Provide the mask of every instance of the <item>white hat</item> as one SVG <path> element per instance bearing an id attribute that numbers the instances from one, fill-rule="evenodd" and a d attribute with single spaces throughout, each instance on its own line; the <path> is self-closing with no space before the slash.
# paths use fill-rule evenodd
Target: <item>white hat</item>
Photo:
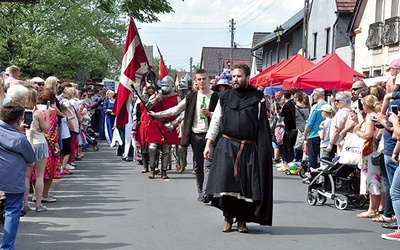
<path id="1" fill-rule="evenodd" d="M 38 77 L 35 77 L 31 79 L 32 82 L 39 83 L 44 83 L 45 82 L 42 78 Z"/>
<path id="2" fill-rule="evenodd" d="M 329 104 L 324 104 L 324 106 L 323 104 L 319 110 L 324 111 L 330 113 L 332 112 L 332 106 Z"/>

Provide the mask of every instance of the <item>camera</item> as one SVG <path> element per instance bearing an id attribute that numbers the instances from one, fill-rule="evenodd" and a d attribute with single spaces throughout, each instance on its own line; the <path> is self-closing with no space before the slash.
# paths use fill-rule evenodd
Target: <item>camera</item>
<path id="1" fill-rule="evenodd" d="M 33 112 L 31 111 L 25 111 L 24 114 L 24 123 L 27 124 L 27 127 L 30 128 L 31 124 L 33 121 Z"/>

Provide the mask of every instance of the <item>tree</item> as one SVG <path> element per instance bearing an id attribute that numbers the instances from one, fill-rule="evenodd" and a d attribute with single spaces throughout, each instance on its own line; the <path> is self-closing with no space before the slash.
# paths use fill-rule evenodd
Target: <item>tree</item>
<path id="1" fill-rule="evenodd" d="M 0 3 L 0 8 L 3 17 L 0 23 L 0 70 L 12 64 L 18 65 L 22 70 L 22 76 L 39 76 L 43 77 L 54 75 L 60 78 L 76 79 L 78 71 L 88 72 L 91 79 L 99 81 L 105 77 L 113 78 L 118 77 L 126 33 L 127 7 L 131 10 L 136 19 L 145 22 L 153 22 L 158 21 L 156 14 L 173 12 L 168 2 L 164 0 L 141 0 L 129 1 L 117 0 L 37 0 L 37 4 L 17 3 Z"/>

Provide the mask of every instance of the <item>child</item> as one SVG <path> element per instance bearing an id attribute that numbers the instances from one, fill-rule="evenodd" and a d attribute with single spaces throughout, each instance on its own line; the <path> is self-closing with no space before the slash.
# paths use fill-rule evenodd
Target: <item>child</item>
<path id="1" fill-rule="evenodd" d="M 330 142 L 330 130 L 331 120 L 332 106 L 329 104 L 324 104 L 320 109 L 322 112 L 322 116 L 326 119 L 322 121 L 319 127 L 320 129 L 318 132 L 319 136 L 321 140 L 320 145 L 320 158 L 327 156 L 331 156 L 329 152 L 326 152 L 326 148 L 327 148 Z M 320 167 L 316 170 L 322 170 L 326 168 L 326 164 L 321 163 Z"/>

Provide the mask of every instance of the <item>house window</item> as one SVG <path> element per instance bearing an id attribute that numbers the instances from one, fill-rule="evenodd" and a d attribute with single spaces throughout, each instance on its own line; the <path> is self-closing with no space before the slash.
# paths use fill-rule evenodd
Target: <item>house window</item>
<path id="1" fill-rule="evenodd" d="M 313 58 L 316 58 L 317 56 L 317 33 L 313 33 L 313 38 L 314 42 L 313 49 Z"/>
<path id="2" fill-rule="evenodd" d="M 330 27 L 329 27 L 327 28 L 326 29 L 326 43 L 325 54 L 329 54 L 330 42 Z"/>
<path id="3" fill-rule="evenodd" d="M 289 52 L 290 46 L 289 48 L 289 43 L 286 43 L 285 46 L 285 51 L 286 59 L 288 59 L 290 55 L 289 56 Z"/>
<path id="4" fill-rule="evenodd" d="M 399 5 L 399 0 L 392 0 L 391 7 L 391 17 L 394 17 L 399 15 L 398 13 L 400 12 L 398 11 Z"/>
<path id="5" fill-rule="evenodd" d="M 270 50 L 268 54 L 269 54 L 269 66 L 273 65 L 272 64 L 272 50 Z"/>
<path id="6" fill-rule="evenodd" d="M 383 13 L 382 14 L 383 9 L 383 0 L 376 0 L 375 17 L 375 22 L 378 22 L 384 20 L 382 19 Z"/>
<path id="7" fill-rule="evenodd" d="M 383 75 L 382 74 L 380 69 L 376 70 L 374 70 L 373 76 L 375 77 Z"/>

